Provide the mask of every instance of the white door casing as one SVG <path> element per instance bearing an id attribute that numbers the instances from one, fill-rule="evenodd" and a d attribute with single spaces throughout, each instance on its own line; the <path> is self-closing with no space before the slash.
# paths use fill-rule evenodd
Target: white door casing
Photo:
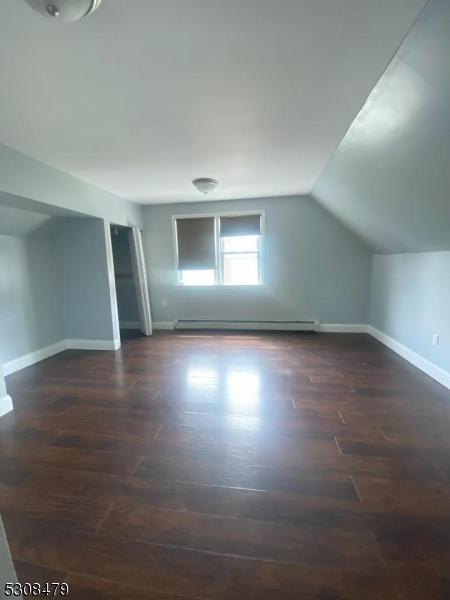
<path id="1" fill-rule="evenodd" d="M 144 335 L 148 336 L 152 335 L 152 322 L 148 286 L 142 238 L 142 231 L 138 228 L 131 228 L 129 232 L 129 241 L 131 254 L 137 301 L 139 318 L 140 329 Z"/>

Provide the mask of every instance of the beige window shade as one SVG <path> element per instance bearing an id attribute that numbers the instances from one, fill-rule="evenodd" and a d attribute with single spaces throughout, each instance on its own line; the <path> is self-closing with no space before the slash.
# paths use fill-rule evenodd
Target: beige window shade
<path id="1" fill-rule="evenodd" d="M 220 217 L 220 233 L 221 237 L 247 236 L 254 235 L 260 235 L 261 231 L 261 224 L 260 226 L 261 217 L 258 213 L 254 215 L 248 215 L 224 217 Z"/>
<path id="2" fill-rule="evenodd" d="M 213 217 L 197 218 L 176 219 L 177 235 L 178 257 L 178 266 L 180 270 L 192 270 L 215 269 L 216 260 L 215 257 L 215 244 L 214 221 Z"/>

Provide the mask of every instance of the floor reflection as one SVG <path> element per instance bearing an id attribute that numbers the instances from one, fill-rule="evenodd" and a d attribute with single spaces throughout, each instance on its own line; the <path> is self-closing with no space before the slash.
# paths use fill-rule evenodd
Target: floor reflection
<path id="1" fill-rule="evenodd" d="M 244 365 L 233 362 L 225 364 L 218 359 L 210 360 L 197 357 L 195 361 L 188 365 L 185 372 L 186 393 L 185 397 L 190 402 L 205 402 L 223 406 L 226 412 L 232 412 L 238 409 L 245 412 L 258 413 L 262 403 L 263 390 L 261 369 L 254 365 Z"/>
<path id="2" fill-rule="evenodd" d="M 259 405 L 260 401 L 260 375 L 258 371 L 247 371 L 231 368 L 227 370 L 225 380 L 225 392 L 227 404 L 232 407 L 242 406 L 255 407 Z"/>
<path id="3" fill-rule="evenodd" d="M 204 391 L 216 392 L 218 389 L 218 381 L 219 377 L 217 368 L 208 366 L 202 366 L 196 365 L 188 368 L 186 374 L 186 382 L 187 386 L 190 390 L 195 392 Z"/>

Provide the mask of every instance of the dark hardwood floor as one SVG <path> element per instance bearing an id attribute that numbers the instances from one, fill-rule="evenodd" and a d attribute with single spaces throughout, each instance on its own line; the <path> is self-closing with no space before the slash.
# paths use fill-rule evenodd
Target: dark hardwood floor
<path id="1" fill-rule="evenodd" d="M 124 599 L 385 600 L 448 600 L 450 596 L 450 393 L 366 335 L 323 334 L 319 335 L 274 334 L 158 333 L 151 338 L 128 339 L 119 353 L 69 351 L 8 377 L 7 384 L 17 409 L 0 420 L 0 507 L 20 581 L 68 581 L 70 599 Z"/>

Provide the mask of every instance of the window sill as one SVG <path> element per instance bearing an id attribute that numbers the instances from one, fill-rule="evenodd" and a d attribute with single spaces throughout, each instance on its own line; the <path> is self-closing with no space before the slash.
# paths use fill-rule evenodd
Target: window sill
<path id="1" fill-rule="evenodd" d="M 206 289 L 217 288 L 222 288 L 226 289 L 235 288 L 243 289 L 248 288 L 248 289 L 259 288 L 263 287 L 267 284 L 263 283 L 255 284 L 222 284 L 200 285 L 185 285 L 181 283 L 177 283 L 176 286 L 177 287 L 189 289 L 196 288 Z"/>

